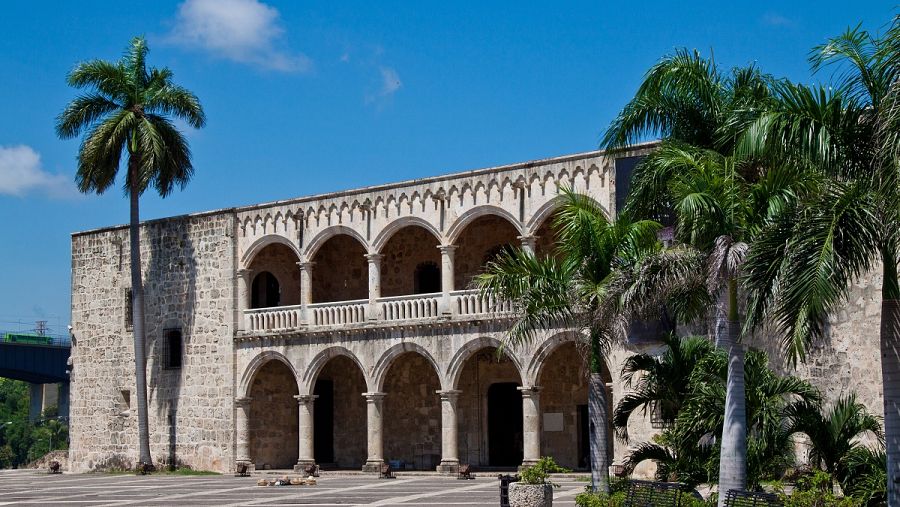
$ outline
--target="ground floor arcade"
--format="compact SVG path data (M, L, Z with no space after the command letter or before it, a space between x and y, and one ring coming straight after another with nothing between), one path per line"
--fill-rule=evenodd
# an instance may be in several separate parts
M435 337L412 340L386 340L381 351L348 337L343 345L323 343L304 346L276 345L265 348L247 347L243 354L247 359L236 404L236 460L252 463L257 469L286 468L316 463L325 468L372 470L386 461L401 469L454 471L461 462L478 467L513 468L550 455L566 468L587 469L590 432L587 414L588 385L582 354L573 334L564 332L528 350L501 350L499 337Z

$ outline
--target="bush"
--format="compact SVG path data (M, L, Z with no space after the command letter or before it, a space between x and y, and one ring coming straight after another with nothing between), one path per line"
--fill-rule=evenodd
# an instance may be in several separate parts
M798 477L794 490L789 494L785 493L784 486L780 483L775 483L775 491L782 501L785 507L859 507L865 504L861 501L850 497L840 497L834 494L832 484L833 484L831 475L821 470L813 470Z
M520 474L522 483L535 485L548 483L553 484L548 481L550 473L568 473L570 470L560 466L550 456L542 458L535 464L523 470Z
M585 492L576 496L575 501L577 507L620 507L624 505L627 497L626 491L619 491L609 495L598 493ZM686 507L707 507L716 505L715 499L704 501L696 499L687 495L683 494L679 505ZM662 500L659 496L655 498Z

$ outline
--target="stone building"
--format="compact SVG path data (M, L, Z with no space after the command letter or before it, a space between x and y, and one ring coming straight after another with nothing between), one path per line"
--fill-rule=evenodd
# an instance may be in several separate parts
M313 462L331 468L368 469L388 460L403 468L453 470L461 463L511 468L549 454L566 467L585 468L588 447L586 374L574 331L550 328L532 344L498 353L509 324L509 306L482 298L471 286L472 277L503 248L516 245L543 255L551 251L555 235L550 223L563 186L589 195L613 218L635 159L653 147L645 144L615 158L592 152L361 189L151 221L142 225L142 256L145 285L151 447L155 461L229 472L237 461L251 462L257 468L288 468ZM137 456L136 413L132 413L134 363L130 319L128 229L124 226L74 233L72 241L72 357L70 465L74 471L132 464ZM825 351L815 356L806 374L856 389L879 381L877 335L845 339L873 357L860 359ZM625 392L619 373L624 358L638 350L655 350L655 343L632 339L606 357L608 385L615 401ZM649 417L635 421L629 433L639 441L655 431ZM880 414L880 393L870 386L862 398ZM614 461L625 455L625 443L612 444ZM868 321L871 300L859 301L858 308Z

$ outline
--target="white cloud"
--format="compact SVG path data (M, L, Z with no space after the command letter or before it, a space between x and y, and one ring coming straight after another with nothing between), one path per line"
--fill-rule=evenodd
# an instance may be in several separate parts
M215 56L272 70L288 72L302 72L311 70L312 61L303 53L292 53L281 48L278 44L284 34L278 10L257 0L187 0L179 6L175 25L165 40L184 47L208 51Z
M396 70L392 68L381 66L380 71L382 80L382 84L380 94L383 97L389 96L398 91L402 87L402 83Z
M779 14L770 12L764 15L762 19L763 23L770 26L785 27L793 25L793 22L789 19Z
M41 191L52 197L72 197L77 194L74 184L70 178L64 175L49 173L43 170L39 154L30 147L25 145L0 146L0 194L20 196L32 191Z

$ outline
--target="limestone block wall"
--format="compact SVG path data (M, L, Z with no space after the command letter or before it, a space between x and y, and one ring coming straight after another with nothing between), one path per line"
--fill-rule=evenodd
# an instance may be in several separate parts
M151 453L159 463L178 462L200 469L229 470L233 457L233 379L232 344L234 285L233 214L213 213L146 223L142 227L142 270L144 280L148 360L147 364ZM133 336L126 326L126 291L130 286L128 228L117 228L72 235L72 321L73 331L71 399L71 470L83 471L97 467L131 466L137 458L136 401L134 382ZM183 346L182 368L166 370L162 360L164 330L181 329Z
M321 371L317 380L330 380L333 386L333 446L334 460L337 467L341 468L360 469L365 462L367 439L366 403L362 393L367 391L365 379L356 364L345 356L338 356L329 361Z
M250 433L250 448L255 458L255 464L258 469L283 469L290 468L297 462L298 422L298 405L294 396L298 394L296 381L292 372L286 365L278 361L272 361L262 368L254 380L250 390L251 399L249 425Z
M426 229L419 227L410 227L400 231L391 238L383 249L383 257L381 261L381 295L385 297L415 294L414 276L417 267L424 263L431 263L439 269L441 262L441 256L438 247L438 240Z
M253 260L250 267L254 278L264 271L271 273L278 281L280 289L280 306L300 305L300 270L296 263L298 259L289 248L280 244L274 244L267 248L262 250Z
M441 388L437 373L423 356L414 352L400 355L388 371L383 390L386 394L384 401L384 460L399 460L421 469L433 469L440 460L441 448L441 410L439 396L435 393Z

